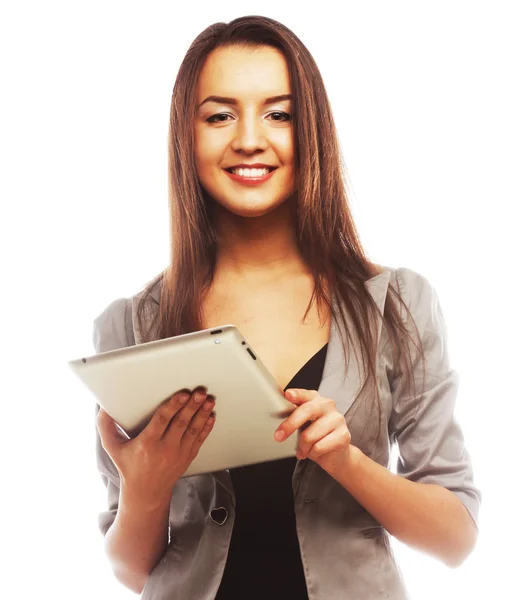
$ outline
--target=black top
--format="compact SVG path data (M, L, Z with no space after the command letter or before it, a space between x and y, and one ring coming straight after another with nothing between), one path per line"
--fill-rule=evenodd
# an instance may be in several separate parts
M216 600L247 600L263 598L267 600L287 598L294 600L308 600L307 592L296 529L292 480L297 458L292 457L236 468L230 470L236 498L236 514L229 552L223 578L216 596ZM328 344L327 344L304 365L285 388L318 389L322 376Z

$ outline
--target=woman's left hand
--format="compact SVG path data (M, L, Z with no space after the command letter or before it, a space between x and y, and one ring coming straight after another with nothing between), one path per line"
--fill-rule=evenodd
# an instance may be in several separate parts
M308 421L313 422L299 433L297 458L302 460L306 458L310 458L328 472L333 471L338 468L351 457L351 436L344 417L337 409L335 402L331 399L322 397L316 390L292 389L285 392L284 397L298 407L280 425L275 433L275 439L281 442ZM280 431L284 433L279 440L277 436ZM295 397L289 392L295 392Z

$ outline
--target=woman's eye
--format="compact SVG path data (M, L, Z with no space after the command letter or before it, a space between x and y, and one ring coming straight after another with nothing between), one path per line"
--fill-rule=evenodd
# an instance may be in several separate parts
M281 111L278 111L270 113L272 115L282 115L286 118L284 119L277 119L277 121L281 121L284 120L288 121L291 120L291 115L288 114L288 113Z
M281 117L277 119L271 119L277 122L283 122L291 120L291 115L285 112L281 111L275 111L269 114L272 116L277 115ZM226 122L227 119L220 119L220 117L230 117L231 115L224 113L218 113L205 120L211 123Z
M221 117L223 116L227 117L231 115L229 115L225 113L220 113L212 116L205 120L208 122L214 123L215 122L225 122L224 120L218 121L216 119L217 117Z

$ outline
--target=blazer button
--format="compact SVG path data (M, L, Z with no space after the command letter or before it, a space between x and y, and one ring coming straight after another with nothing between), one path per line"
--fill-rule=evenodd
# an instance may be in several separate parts
M225 507L216 507L212 509L211 509L209 514L213 521L219 525L223 525L226 521L228 517L228 513Z

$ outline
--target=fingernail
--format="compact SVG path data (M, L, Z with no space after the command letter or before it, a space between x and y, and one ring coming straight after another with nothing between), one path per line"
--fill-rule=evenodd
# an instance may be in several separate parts
M276 441L281 441L283 438L285 434L284 433L282 430L279 430L275 432L274 437Z

